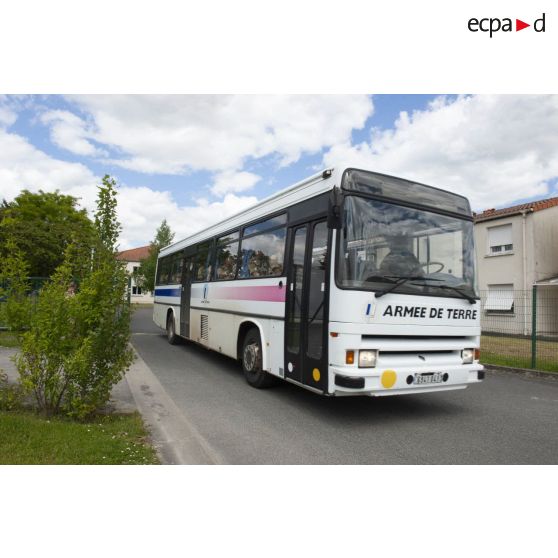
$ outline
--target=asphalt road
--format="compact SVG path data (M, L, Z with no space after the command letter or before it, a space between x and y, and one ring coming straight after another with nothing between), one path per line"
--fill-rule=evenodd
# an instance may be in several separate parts
M489 374L483 383L455 392L379 398L358 397L326 398L285 382L267 390L255 390L245 382L240 366L232 360L188 342L174 346L169 345L161 330L153 324L151 308L139 308L133 318L133 344L172 399L224 463L244 464L558 464L558 380L529 379L511 374Z

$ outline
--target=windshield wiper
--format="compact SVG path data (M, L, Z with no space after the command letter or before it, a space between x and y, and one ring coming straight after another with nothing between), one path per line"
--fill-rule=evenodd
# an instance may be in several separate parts
M474 304L476 301L476 299L462 290L460 288L447 285L435 285L438 287L444 289L448 289L453 291L461 295L461 297L469 301L470 304Z
M420 276L385 276L382 278L386 279L386 278L392 281L393 285L383 290L376 292L376 298L379 298L392 291L396 288L411 280L438 281L436 282L444 281L440 279L431 278ZM392 280L395 279L395 281Z
M373 275L368 277L363 281L368 282L380 282L395 283L398 282L390 277L386 277L377 275Z

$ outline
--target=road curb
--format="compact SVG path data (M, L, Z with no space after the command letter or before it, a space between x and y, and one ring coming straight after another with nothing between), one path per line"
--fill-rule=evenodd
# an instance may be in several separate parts
M483 364L486 371L492 373L507 373L511 374L518 375L528 378L540 378L549 380L554 381L558 381L558 373L548 372L538 370L519 368L508 367L504 366Z
M136 351L133 347L136 358L126 376L129 386L139 411L151 433L153 443L159 455L161 462L165 464L194 464L198 465L219 464L224 463L220 457L202 437L169 396L157 378Z

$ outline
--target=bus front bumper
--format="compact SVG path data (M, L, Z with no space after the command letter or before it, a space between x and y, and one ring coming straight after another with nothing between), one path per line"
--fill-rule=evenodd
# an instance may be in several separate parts
M373 368L369 369L339 366L330 366L330 394L341 396L348 395L357 395L384 396L406 394L412 394L463 389L469 385L481 382L484 377L484 370L482 365L475 363L468 365L457 365L440 367L424 366L402 366L386 368Z

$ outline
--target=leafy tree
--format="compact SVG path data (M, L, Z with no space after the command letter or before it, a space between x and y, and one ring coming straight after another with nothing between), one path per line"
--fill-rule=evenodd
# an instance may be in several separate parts
M28 266L21 252L12 240L8 240L6 254L0 258L0 324L6 324L11 331L20 332L29 327L33 310L34 294L30 292L30 286L28 280Z
M175 235L171 230L165 218L156 231L154 240L150 243L149 256L141 261L138 269L134 275L136 283L149 291L153 292L155 287L155 275L158 255L161 249L171 244Z
M95 227L99 238L104 248L111 253L115 253L119 234L121 231L121 226L117 219L116 211L117 203L116 181L108 175L105 175L99 188L97 203L97 210L95 213Z
M28 267L28 275L49 277L62 262L65 249L71 244L84 247L90 247L94 236L93 224L88 217L85 209L78 209L78 199L58 192L48 193L41 191L34 193L24 190L11 202L4 201L0 207L0 257L6 257L8 253L8 243L10 242L20 250Z
M112 388L121 378L133 360L133 352L129 346L130 332L130 307L125 302L127 280L124 267L114 257L120 226L116 217L116 192L114 180L106 175L99 187L95 225L96 239L93 262L89 254L70 245L66 251L64 260L41 293L30 329L23 337L21 352L17 359L21 383L25 390L35 395L39 408L48 415L62 412L70 416L84 419L108 401ZM84 272L78 290L74 291L74 275L76 269Z

